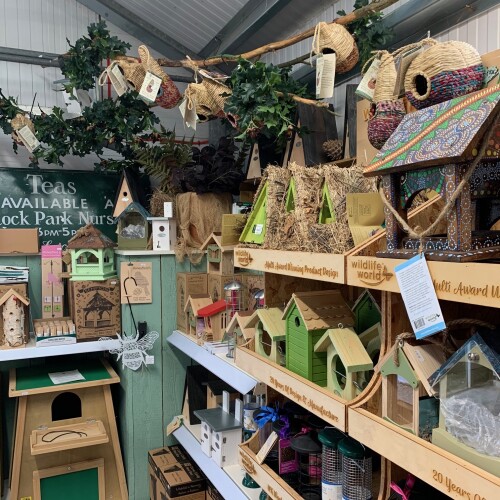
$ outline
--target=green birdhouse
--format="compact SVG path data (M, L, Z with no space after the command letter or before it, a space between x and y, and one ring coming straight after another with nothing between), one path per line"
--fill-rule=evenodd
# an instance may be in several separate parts
M371 293L367 290L365 290L356 301L352 308L355 318L355 324L354 328L357 333L360 334L364 332L381 321L381 310Z
M142 205L137 202L132 202L114 219L118 226L117 230L118 236L118 248L126 250L143 250L147 249L150 233L150 222L147 220L152 216Z
M285 310L283 317L286 323L286 367L293 372L321 386L327 386L327 352L314 352L314 347L328 329L332 328L347 327L352 327L354 323L353 315L339 290L330 290L326 291L302 292L294 293Z
M117 275L114 258L114 248L116 244L91 224L88 224L84 227L79 229L73 237L68 241L68 247L71 257L71 281L103 281L108 279Z
M262 244L264 241L266 229L266 209L267 195L268 181L266 180L254 203L253 209L243 230L239 240L240 242L245 243Z

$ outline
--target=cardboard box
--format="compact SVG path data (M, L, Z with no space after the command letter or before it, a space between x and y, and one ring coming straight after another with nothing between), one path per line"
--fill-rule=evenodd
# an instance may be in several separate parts
M8 290L12 289L24 297L29 299L28 292L28 283L10 283L8 284L0 284L0 299ZM26 340L27 343L29 341L30 323L29 315L25 313L25 324L24 328ZM4 340L3 323L1 313L1 307L0 310L0 346L3 346Z
M46 319L38 319L34 320L34 327L36 343L36 347L47 347L57 345L66 345L76 343L76 331L75 326L71 318L67 317L62 318Z
M182 273L177 273L176 283L177 297L177 328L180 330L185 332L187 327L185 319L184 307L188 297L192 294L205 294L208 292L207 283L207 273L190 273L184 272Z
M17 254L35 254L39 252L38 233L38 228L21 229L15 228L14 229L0 228L0 254L16 253Z
M64 285L61 278L62 270L62 246L60 245L42 245L41 250L42 284L42 318L63 318L63 309Z
M187 455L179 445L150 451L148 456L150 483L150 500L166 500L170 499L189 500L205 500L206 480L201 470L187 456ZM188 459L184 463L174 462L170 462L177 456ZM164 461L165 465L158 465Z
M209 480L207 480L207 488L206 499L209 500L225 500L223 496L221 494Z
M120 283L118 278L111 278L104 281L74 281L69 283L72 288L71 315L76 326L77 340L95 340L101 337L111 337L116 338L116 334L121 332L120 303Z

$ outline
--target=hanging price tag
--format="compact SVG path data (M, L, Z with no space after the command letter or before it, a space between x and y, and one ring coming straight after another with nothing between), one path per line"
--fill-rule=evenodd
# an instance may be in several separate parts
M37 149L40 145L40 143L29 127L26 125L21 128L22 129L17 130L17 133L23 143L30 153Z
M113 65L112 69L108 71L108 75L110 79L112 85L114 89L118 96L122 96L128 89L128 84L118 65Z
M355 92L358 95L371 101L373 100L374 93L378 71L381 63L380 59L376 58L373 61L367 71L364 75L362 79Z
M194 130L196 130L197 121L197 117L195 107L196 109L196 104L195 100L191 97L191 106L193 107L188 106L188 100L185 98L179 106L179 109L183 118L184 124Z
M316 60L316 98L330 98L333 96L335 79L336 59L336 53L330 54L319 54Z
M145 76L143 83L139 92L139 95L149 102L154 102L157 96L162 82L161 78L148 71Z
M420 254L399 265L394 268L402 297L414 332L417 339L423 338L436 333L445 329L446 327L424 254Z

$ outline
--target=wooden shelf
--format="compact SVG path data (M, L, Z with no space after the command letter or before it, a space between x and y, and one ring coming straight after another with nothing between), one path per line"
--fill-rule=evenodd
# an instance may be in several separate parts
M273 250L237 247L234 251L234 265L243 269L253 270L296 277L336 283L345 283L345 260L344 255L331 254Z
M172 333L167 339L168 343L177 348L206 368L228 384L242 394L246 394L252 390L258 382L258 379L247 373L241 369L235 364L234 359L227 358L224 353L220 354L212 354L202 346L198 345L194 340L184 333L177 330Z
M24 347L5 349L0 349L0 362L5 361L9 361L47 357L74 354L78 354L94 352L107 351L119 348L119 340L113 339L102 341L97 341L79 342L71 344L56 346L36 347L35 340L30 338L30 342Z
M271 362L247 348L237 347L236 352L236 365L242 369L279 392L291 400L299 404L311 412L342 431L346 431L347 426L346 415L347 402L336 396L331 392L299 376L283 367Z
M31 455L37 455L57 452L101 444L110 442L103 424L99 419L95 421L78 424L73 424L42 429L37 429L32 432L30 438ZM43 441L44 436L48 436L45 439L51 442Z
M201 425L195 425L189 426L183 425L172 433L175 437L218 490L224 498L235 500L259 500L260 488L253 489L244 487L242 483L244 472L238 464L226 467L222 469L209 457L202 452L199 440Z
M363 409L348 408L349 435L381 455L449 496L458 500L469 499L474 500L495 500L500 498L500 478L493 475L438 447L378 417Z

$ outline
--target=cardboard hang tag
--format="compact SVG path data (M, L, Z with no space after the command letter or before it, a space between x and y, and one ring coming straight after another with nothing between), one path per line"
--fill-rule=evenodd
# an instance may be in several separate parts
M380 67L381 61L379 58L375 58L368 69L364 75L355 92L357 96L358 95L364 98L369 100L371 102L373 99L375 88L377 76Z
M121 301L122 304L144 304L153 302L152 291L152 262L122 262L120 269Z
M23 143L30 153L36 150L40 145L40 143L29 127L26 125L21 128L22 129L17 130L17 134Z
M188 100L184 99L179 106L179 109L183 118L184 125L189 127L196 131L197 120L196 109L196 104L195 99L191 98L192 107L188 107Z
M114 89L118 96L122 96L126 92L127 92L129 88L128 83L120 69L118 65L114 64L107 72L111 83Z
M358 245L370 237L381 228L385 218L383 203L378 192L370 193L348 193L346 196L346 206L348 219L348 223L353 239L355 245Z
M335 52L330 54L319 54L316 60L316 98L320 99L323 98L329 98L333 97L335 80L336 60L336 56Z
M143 99L149 102L154 102L158 95L162 81L162 79L151 72L147 71L142 85L139 94Z

